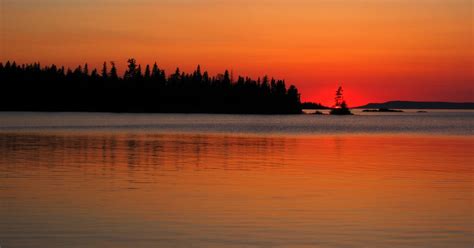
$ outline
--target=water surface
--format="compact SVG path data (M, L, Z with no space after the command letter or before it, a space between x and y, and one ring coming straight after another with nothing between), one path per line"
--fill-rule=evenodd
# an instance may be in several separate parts
M108 132L113 131L155 133L207 133L211 134L218 133L224 134L251 135L259 134L270 135L287 135L352 134L432 134L455 135L472 135L474 115L474 110L430 110L426 113L417 113L417 110L407 110L403 113L365 113L360 110L352 110L357 114L353 116L305 115L225 115L203 114L120 114L98 113L39 113L17 112L0 112L0 132L27 131L37 132L42 131L66 131L70 132L85 131L93 131Z
M59 113L0 113L0 246L5 247L473 247L473 162L472 112L439 111L420 115L414 112L403 115L365 115L337 118L324 116L158 115Z

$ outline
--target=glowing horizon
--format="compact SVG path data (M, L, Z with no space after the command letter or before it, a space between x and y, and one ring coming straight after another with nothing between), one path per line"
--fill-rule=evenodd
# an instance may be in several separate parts
M381 1L340 0L326 1L291 0L261 1L239 0L230 2L217 0L140 0L136 1L124 0L113 1L109 0L46 0L41 2L30 0L6 0L1 3L1 35L0 58L2 62L10 60L20 63L40 62L44 65L53 64L71 67L88 63L90 67L100 69L103 61L116 61L120 72L124 70L127 57L134 57L141 65L157 63L170 74L177 67L190 73L198 64L213 75L228 69L239 75L255 77L266 75L286 80L287 84L296 84L302 95L302 100L331 104L337 87L341 84L345 90L345 96L350 106L394 100L441 101L474 101L472 92L473 74L472 28L473 20L471 0L442 1L438 0L409 1L405 0Z

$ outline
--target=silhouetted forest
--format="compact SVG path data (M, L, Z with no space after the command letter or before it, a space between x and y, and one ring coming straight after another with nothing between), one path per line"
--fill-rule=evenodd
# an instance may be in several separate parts
M0 110L7 111L76 111L99 112L164 112L187 113L228 113L251 114L296 114L301 113L300 95L296 87L292 85L287 89L284 80L276 80L266 76L255 80L248 77L238 76L235 81L228 71L211 77L206 71L202 72L199 65L191 74L182 72L178 69L169 76L156 64L143 67L133 59L129 59L127 68L123 76L119 76L114 62L104 63L102 69L89 69L88 65L80 66L74 69L68 69L54 65L42 67L39 63L18 65L14 62L0 63L0 87L2 94L0 102Z

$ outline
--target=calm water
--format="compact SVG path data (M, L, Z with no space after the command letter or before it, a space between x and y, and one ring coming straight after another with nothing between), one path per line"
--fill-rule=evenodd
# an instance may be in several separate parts
M331 116L297 115L270 116L258 115L220 115L198 114L103 114L75 113L4 113L0 112L0 132L25 131L35 132L54 131L81 132L126 132L159 133L192 133L255 135L294 135L337 134L433 134L456 135L473 135L474 110L428 110L428 113L417 113L417 110L408 110L404 113L364 113L359 110L355 110L356 116Z
M18 247L428 247L472 247L474 231L473 200L473 111L433 111L426 113L372 113L343 117L303 115L297 116L268 116L145 114L27 113L0 113L0 244L1 248Z

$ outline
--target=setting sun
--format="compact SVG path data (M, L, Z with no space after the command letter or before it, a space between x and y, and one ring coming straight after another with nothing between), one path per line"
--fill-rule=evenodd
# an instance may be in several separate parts
M357 106L372 102L380 102L392 100L445 101L472 101L473 64L472 33L472 4L471 0L383 1L376 0L362 1L355 0L317 1L298 0L260 1L240 0L228 2L214 0L180 1L155 0L119 1L100 0L64 1L48 0L40 1L26 0L10 1L2 1L2 32L0 56L3 61L14 60L18 63L40 62L46 64L64 65L72 68L87 62L93 67L99 68L104 61L116 61L120 73L124 72L126 58L135 57L140 64L153 64L156 60L160 67L171 73L178 67L183 71L190 72L199 64L212 74L220 73L227 69L237 74L257 78L267 74L296 85L302 93L302 100L332 104L332 93L342 81L350 106Z

